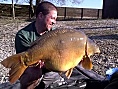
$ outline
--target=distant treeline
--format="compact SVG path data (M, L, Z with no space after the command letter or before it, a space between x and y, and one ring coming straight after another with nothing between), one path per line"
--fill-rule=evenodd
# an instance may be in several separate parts
M102 9L95 9L81 8L73 8L69 7L71 8L67 7L58 7L58 18L59 20L66 19L77 19L75 18L79 19L77 18L82 19L90 19L88 18L93 19L94 18L95 19L102 18ZM27 5L15 5L15 16L18 17L23 17L28 18L29 16L29 6ZM0 4L0 16L4 16L11 17L12 15L12 9L10 4ZM35 16L36 15L32 16L35 17ZM35 10L35 5L34 8Z

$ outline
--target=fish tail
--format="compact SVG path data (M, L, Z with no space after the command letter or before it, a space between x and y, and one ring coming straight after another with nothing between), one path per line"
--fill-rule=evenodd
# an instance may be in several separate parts
M25 55L24 51L23 53L16 54L9 57L8 57L1 62L2 65L7 68L11 68L9 72L9 80L12 84L13 83L20 78L20 77L28 66L27 67L24 63L24 58L25 60L24 56L25 58L24 54Z

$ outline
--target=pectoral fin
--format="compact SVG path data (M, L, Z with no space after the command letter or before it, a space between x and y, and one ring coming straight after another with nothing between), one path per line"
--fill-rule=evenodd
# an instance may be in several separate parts
M86 40L85 49L85 55L83 56L83 60L81 61L83 68L88 69L89 70L93 68L93 65L91 60L88 56L87 51L87 42Z
M81 61L83 68L84 68L89 70L93 68L93 66L92 62L88 56L84 56L82 62Z
M72 67L70 70L69 68L68 72L67 70L65 74L68 79L69 79L72 73L73 69Z

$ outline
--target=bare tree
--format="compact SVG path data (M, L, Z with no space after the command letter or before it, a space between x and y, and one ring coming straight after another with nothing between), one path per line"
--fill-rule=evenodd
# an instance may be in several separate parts
M37 5L37 4L45 0L36 0L36 7Z
M14 5L14 1L12 0L12 16L14 20L15 18L15 14Z
M29 0L29 5L30 3L29 8L29 18L31 19L34 15L35 12L33 4L33 0ZM45 0L36 0L36 6L37 8L37 4Z
M39 3L40 3L44 1L45 0L36 0L36 9L38 4Z
M12 11L12 16L14 20L15 18L15 9L14 4L14 0L12 0L12 7L11 5ZM16 4L18 1L19 0L16 0Z
M34 11L33 0L30 0L29 3L30 4L29 7L29 18L31 19L34 15Z
M12 0L12 4L10 8L12 10L10 12L12 17L13 17L14 20L15 18L15 9L14 4L14 0ZM16 0L16 4L18 1L19 0ZM4 0L2 1L6 1L8 0Z

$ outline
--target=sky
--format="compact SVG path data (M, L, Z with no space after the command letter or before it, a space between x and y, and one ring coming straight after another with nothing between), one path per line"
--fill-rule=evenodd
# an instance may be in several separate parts
M91 8L98 9L102 9L103 1L103 0L65 0L67 2L62 2L63 0L62 1L60 0L44 0L46 1L50 1L51 2L58 7L69 7L82 8ZM28 5L28 1L27 3L28 0L18 0L18 1L17 5L18 4ZM11 4L12 2L11 1L13 0L0 0L0 3L6 3ZM35 0L34 0L34 4L35 4ZM55 1L59 1L59 3L57 2ZM14 4L15 2L15 0L14 0ZM73 3L72 1L73 1L75 2ZM79 1L80 1L80 2L79 3Z

